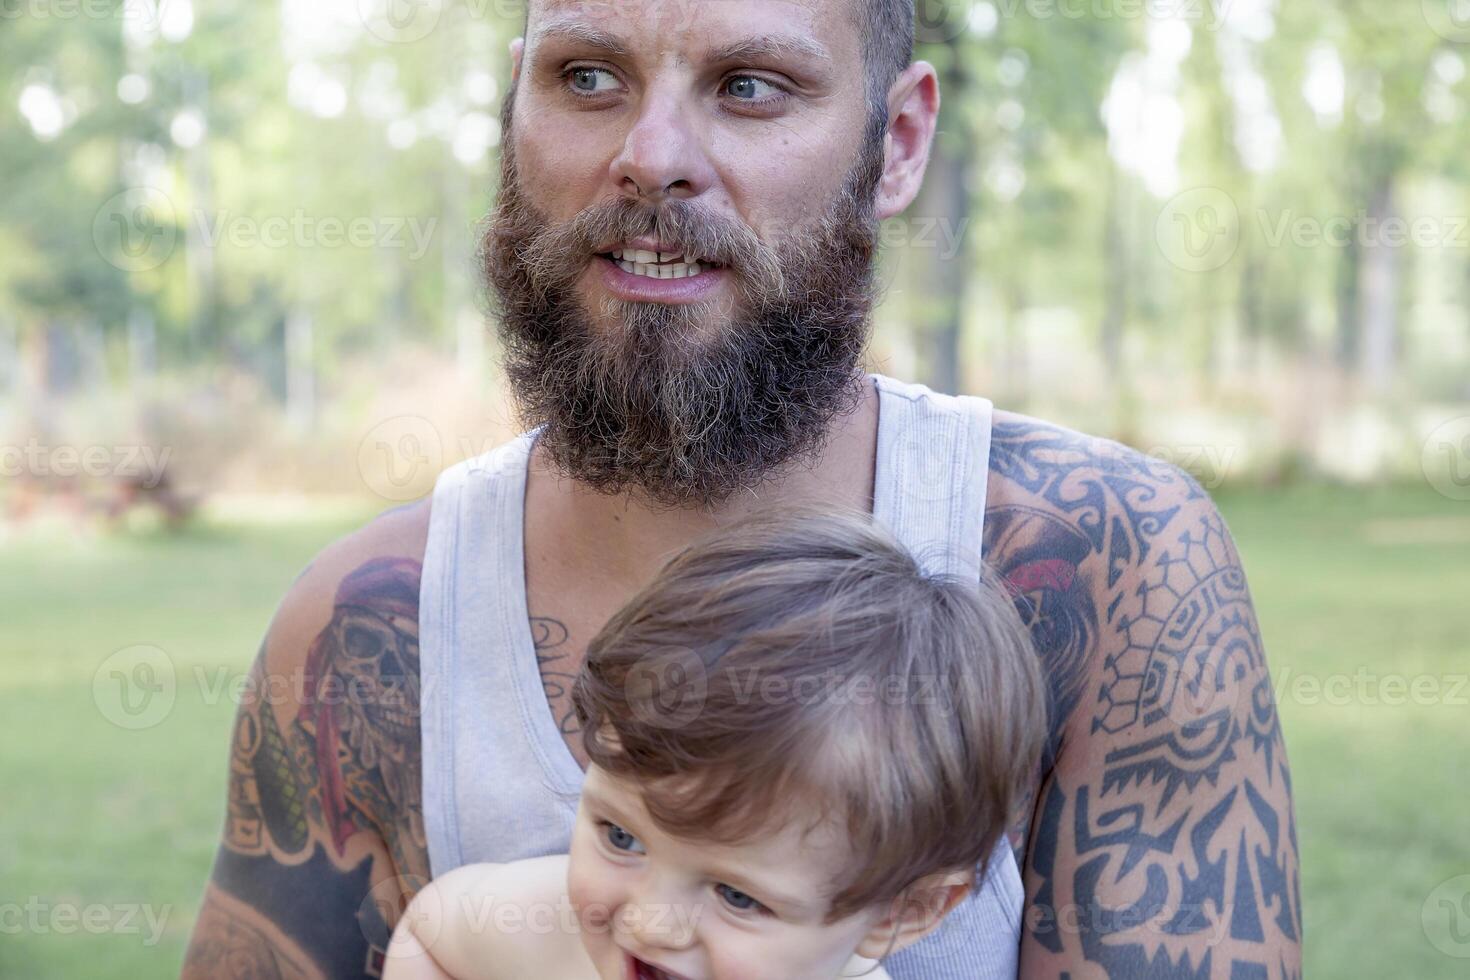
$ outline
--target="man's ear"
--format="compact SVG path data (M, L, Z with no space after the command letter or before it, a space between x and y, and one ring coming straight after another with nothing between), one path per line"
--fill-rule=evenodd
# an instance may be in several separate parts
M884 172L878 188L876 215L880 221L904 211L917 195L926 169L936 128L940 104L940 96L936 71L930 63L919 61L912 64L895 80L888 97L889 127L884 139Z
M524 37L517 37L509 43L509 52L512 60L511 69L511 84L515 85L519 77L523 55L525 42Z
M974 870L931 875L915 883L893 902L888 913L876 922L857 948L856 953L870 959L879 960L917 942L937 929L945 917L973 889L975 878Z

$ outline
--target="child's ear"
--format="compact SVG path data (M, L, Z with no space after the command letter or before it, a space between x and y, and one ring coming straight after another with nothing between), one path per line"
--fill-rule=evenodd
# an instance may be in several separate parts
M935 874L919 880L893 902L888 913L878 920L856 949L857 954L871 959L879 960L917 942L938 928L944 918L973 889L975 877L973 870Z

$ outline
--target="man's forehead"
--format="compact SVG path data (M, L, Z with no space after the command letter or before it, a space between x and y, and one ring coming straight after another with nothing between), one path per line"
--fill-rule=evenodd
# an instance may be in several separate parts
M630 51L656 46L704 47L707 51L722 50L726 45L756 34L771 39L787 38L810 46L809 55L838 59L857 46L858 20L851 15L862 0L537 0L530 8L527 31L528 46L558 34L566 36L581 26L624 41Z

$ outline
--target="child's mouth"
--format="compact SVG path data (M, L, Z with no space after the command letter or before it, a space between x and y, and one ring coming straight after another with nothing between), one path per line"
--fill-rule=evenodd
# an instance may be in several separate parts
M629 954L625 954L627 958L627 980L686 980L681 976L658 968Z

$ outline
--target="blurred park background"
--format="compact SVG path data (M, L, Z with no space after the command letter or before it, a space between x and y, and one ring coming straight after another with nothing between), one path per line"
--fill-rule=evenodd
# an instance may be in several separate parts
M424 495L441 469L515 432L473 271L476 228L495 195L498 113L524 0L0 0L0 719L0 977L137 977L175 974L221 825L232 700L278 598L317 549L386 508ZM946 100L923 197L886 226L871 368L1111 437L1187 468L1216 496L1241 546L1262 619L1297 790L1308 975L1325 977L1470 976L1470 571L1470 6L1460 0L920 0L920 55L938 67ZM144 670L157 698L141 706L119 701L111 675Z

